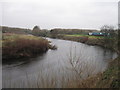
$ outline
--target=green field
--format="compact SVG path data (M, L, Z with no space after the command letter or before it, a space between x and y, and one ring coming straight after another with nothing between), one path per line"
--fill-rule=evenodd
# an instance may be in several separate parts
M79 37L84 37L85 36L91 38L105 38L102 36L92 36L79 34L67 35L67 34L64 36L68 36Z

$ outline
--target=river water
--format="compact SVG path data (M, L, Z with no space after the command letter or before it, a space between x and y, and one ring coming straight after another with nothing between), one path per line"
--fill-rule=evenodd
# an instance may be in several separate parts
M48 40L52 42L52 44L56 45L59 48L56 50L49 50L45 53L35 58L32 58L28 60L24 60L17 62L16 62L9 64L4 64L2 67L2 84L3 88L15 88L13 87L20 88L31 88L42 87L40 88L49 87L64 87L65 84L71 80L79 79L83 79L87 77L104 71L107 67L110 60L116 58L117 56L117 54L107 49L104 49L100 47L96 46L91 46L76 42L64 40L54 39L47 38ZM64 86L63 84L64 82Z

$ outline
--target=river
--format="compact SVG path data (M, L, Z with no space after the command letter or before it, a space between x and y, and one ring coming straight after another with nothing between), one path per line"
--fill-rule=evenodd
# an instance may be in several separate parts
M47 38L48 40L52 42L52 44L56 45L59 48L56 50L49 50L45 53L35 58L32 58L28 60L24 60L17 62L12 63L10 64L6 64L2 65L2 84L3 88L15 88L13 87L20 88L27 88L27 87L31 88L42 87L40 88L49 87L53 87L51 86L58 87L63 87L63 82L65 86L65 82L66 83L71 80L74 80L80 78L80 79L87 78L87 77L104 71L107 67L110 60L115 58L117 57L117 53L113 52L110 50L101 48L101 47L96 46L92 46L76 42L64 40ZM71 61L72 63L69 62Z

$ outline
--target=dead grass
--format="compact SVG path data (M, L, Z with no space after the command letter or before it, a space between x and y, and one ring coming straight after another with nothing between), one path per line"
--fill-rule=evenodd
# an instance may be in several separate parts
M27 57L31 57L41 53L46 52L49 48L49 42L47 40L37 37L29 35L25 35L9 34L3 34L2 49L3 61L4 59L8 59L12 58L13 59Z

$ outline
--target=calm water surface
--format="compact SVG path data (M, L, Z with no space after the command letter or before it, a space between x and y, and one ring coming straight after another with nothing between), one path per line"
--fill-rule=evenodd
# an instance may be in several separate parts
M77 72L83 72L80 74L81 78L85 78L89 75L92 75L97 73L102 72L106 69L110 60L116 58L117 56L117 54L116 53L106 49L96 46L91 46L76 42L64 40L54 39L46 38L49 40L59 48L56 50L48 50L48 52L41 55L36 58L31 58L31 59L19 62L15 62L11 64L7 64L2 66L2 73L3 83L2 81L3 87L9 87L7 88L14 87L38 87L37 85L39 84L39 87L44 87L48 86L48 83L50 86L51 82L56 87L62 87L62 83L65 82L69 81L69 80L78 78L79 75L75 72L70 63L70 59L74 60L74 66L77 60L77 65L80 66L75 68L79 71Z

